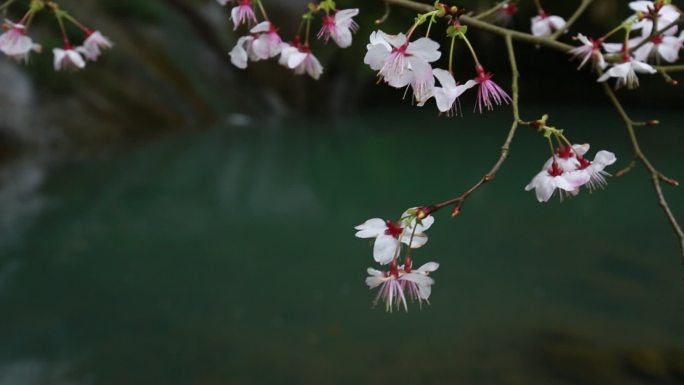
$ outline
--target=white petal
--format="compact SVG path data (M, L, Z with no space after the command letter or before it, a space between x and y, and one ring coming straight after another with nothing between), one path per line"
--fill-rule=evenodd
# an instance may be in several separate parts
M437 270L440 266L439 263L433 262L428 262L424 264L419 268L418 267L418 271L425 273L433 272Z
M597 153L593 162L604 166L608 166L614 164L617 160L617 159L614 153L608 151L602 150Z
M409 44L407 48L407 53L421 58L428 62L433 62L438 60L441 56L439 50L440 44L428 38L423 37Z
M399 241L395 238L389 235L382 234L376 238L374 245L373 255L376 262L384 265L389 263L393 260L398 246L399 248Z
M387 228L386 221L379 218L374 218L368 220L362 224L355 227L358 232L354 235L359 238L374 238L384 233Z

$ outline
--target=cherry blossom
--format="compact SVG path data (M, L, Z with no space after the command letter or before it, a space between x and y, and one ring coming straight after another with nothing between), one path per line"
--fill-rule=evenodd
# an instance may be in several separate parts
M92 61L96 61L101 54L101 49L108 49L113 46L112 42L98 31L92 32L88 31L87 34L88 35L82 46L76 48L76 50L84 56L87 60Z
M233 49L229 53L231 60L232 64L241 69L247 68L249 58L254 61L258 59L254 52L252 48L255 40L254 36L250 35L239 37L239 39Z
M639 61L654 61L658 64L661 59L671 63L676 62L679 58L679 51L681 50L684 39L684 30L679 37L659 35L653 37L641 47L634 51L634 57Z
M318 38L322 38L327 43L331 37L340 48L346 48L352 45L352 32L357 32L358 24L352 19L360 13L358 9L337 10L333 16L327 15L323 17L323 26L318 34Z
M435 87L433 92L439 112L446 113L451 116L457 114L459 107L458 100L459 96L469 89L478 84L475 80L470 80L463 85L458 84L451 73L442 69L434 69L433 72L434 77L439 81L442 87Z
M26 26L19 23L14 23L6 19L4 26L8 29L0 37L0 51L6 55L18 61L22 61L27 62L31 51L37 52L41 52L41 46L32 42L31 38L25 35L26 31Z
M594 66L602 69L606 67L606 63L601 50L603 43L603 39L597 39L595 40L587 37L580 33L576 38L583 44L580 46L575 48L570 51L573 59L581 59L581 62L578 68L579 70L583 67L591 60Z
M585 178L588 177L587 187L592 191L600 188L604 188L607 184L606 177L611 175L603 170L617 161L617 159L613 153L608 151L602 150L597 153L593 161L588 160L582 156L578 156L579 165L576 172L583 173Z
M282 40L277 31L277 29L270 21L266 21L259 24L250 30L250 33L257 36L254 40L251 47L254 55L257 59L264 60L272 58L280 54L282 47Z
M418 224L415 218L409 221L405 218L412 218L411 212L416 208L408 210L402 214L402 219L398 222L376 218L370 219L362 224L355 227L358 232L354 235L359 238L375 238L373 252L374 260L383 265L393 262L398 253L401 243L408 245L412 248L419 248L426 244L428 239L424 232L431 227L434 222L434 218L430 215L426 216Z
M642 73L653 74L657 72L656 69L649 65L632 57L626 56L624 62L619 64L614 65L601 76L598 78L598 82L603 82L612 77L617 79L616 88L627 86L627 88L632 89L639 86L639 81L636 73Z
M371 268L366 269L369 276L365 280L370 289L380 287L377 295L374 301L375 306L381 299L385 304L386 311L390 312L403 308L408 312L407 298L420 304L424 301L428 302L434 280L428 275L438 269L439 264L434 262L428 262L416 270L403 266L398 266L394 261L390 266L389 271L382 271Z
M511 100L510 96L498 85L492 80L493 74L488 72L479 64L476 68L477 76L474 81L479 85L476 108L477 108L481 114L483 111L483 106L488 110L493 110L493 104L500 105L503 103L509 104Z
M565 27L566 21L561 17L553 15L548 15L545 11L540 9L538 15L531 19L532 27L531 27L533 35L538 36L551 36L554 32L562 29Z
M546 202L550 199L554 192L558 189L562 200L565 195L570 194L574 195L580 190L578 189L589 181L589 176L585 173L575 173L565 171L556 161L552 161L550 168L545 168L533 178L531 182L524 188L527 191L535 190L536 195L538 202Z
M57 48L53 49L54 59L54 67L55 71L66 70L77 70L85 68L86 64L85 60L79 52L72 47L67 44L64 49Z
M253 10L252 5L252 0L238 0L238 6L232 8L231 13L231 17L233 21L234 25L234 30L237 30L240 25L245 24L256 24L257 22L256 16ZM221 0L219 0L219 3L226 4Z
M308 44L301 44L296 41L292 44L284 43L281 46L281 56L279 60L279 63L293 70L296 74L301 75L306 73L314 79L318 80L323 71L323 67L315 56L312 54Z
M637 13L638 21L632 25L632 30L637 30L642 29L642 37L650 37L653 32L653 19L657 16L658 24L655 31L660 31L675 21L679 19L680 13L677 8L669 4L665 4L661 2L655 3L652 1L634 1L629 3L629 7ZM673 35L677 33L677 26L674 26L663 33L667 35Z
M378 75L382 77L391 87L402 88L413 83L418 85L418 89L432 78L432 68L429 63L436 61L441 57L438 43L428 38L420 38L413 42L409 42L406 36L402 33L395 35L389 35L381 31L376 31L371 34L370 42L367 46L368 51L364 59L364 63L369 65L373 70L379 71Z
M611 175L604 171L606 167L615 163L617 159L613 153L605 150L599 151L596 155L593 161L589 161L584 155L590 150L590 144L574 144L572 147L568 146L562 146L557 149L553 157L548 160L544 165L543 170L548 170L547 174L558 174L576 188L572 190L561 190L575 196L579 192L579 188L586 185L591 191L604 187L607 183L605 177ZM540 199L540 191L537 189L537 196L540 202L548 200L542 200L549 192L544 190ZM528 191L535 187L531 184L526 187ZM539 179L536 183L543 183L543 179ZM546 189L550 188L547 184Z

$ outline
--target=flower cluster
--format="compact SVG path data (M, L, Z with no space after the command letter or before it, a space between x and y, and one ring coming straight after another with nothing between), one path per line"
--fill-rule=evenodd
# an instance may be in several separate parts
M322 14L322 27L316 36L327 44L331 39L341 48L346 48L352 45L352 34L357 30L358 26L353 19L359 13L358 9L337 10L334 0L325 0L317 4L310 4L308 12L303 16L300 31L289 43L283 41L278 32L278 28L268 18L262 0L238 0L236 5L231 9L231 17L236 31L242 24L251 27L248 34L239 38L236 44L229 54L232 62L237 68L246 69L249 61L255 62L274 58L280 55L279 64L291 69L294 73L300 75L305 73L317 80L323 72L323 67L311 50L311 46L309 42L312 21L316 15ZM253 8L254 4L258 7L264 20L259 22ZM224 6L228 4L228 0L217 0L220 5ZM303 29L305 31L303 39L300 35Z
M399 221L384 220L379 218L370 219L354 228L357 230L356 237L374 240L373 249L373 256L375 261L382 265L389 265L389 270L383 271L372 268L367 268L368 276L365 281L371 290L380 287L374 303L375 305L381 300L385 303L385 308L389 312L403 308L408 311L407 299L420 304L424 301L428 303L434 281L429 275L438 269L439 264L435 262L429 262L416 269L413 268L412 250L422 247L427 243L428 237L424 233L434 223L434 219L425 208L413 208L404 212ZM399 265L403 248L407 250L403 260L403 264Z
M3 25L4 34L0 35L0 51L9 57L21 62L27 63L31 52L41 53L42 49L41 45L34 43L28 33L32 21L37 14L47 7L55 16L62 35L63 47L53 49L55 71L64 70L79 70L85 68L88 61L96 62L104 49L108 49L113 46L112 42L98 31L91 30L78 20L53 2L32 1L28 10L22 19L16 23L6 19ZM77 27L83 33L84 37L81 46L74 46L69 38L65 25L65 21Z
M427 37L410 40L418 27L429 21L428 33L436 17L443 17L447 11L438 4L435 10L418 16L415 23L406 34L402 33L392 35L379 30L371 34L364 63L377 72L379 79L391 87L411 89L413 99L418 106L423 106L433 97L439 111L448 115L458 115L460 104L459 97L473 87L478 87L475 109L481 113L485 110L493 110L494 106L511 103L511 99L507 93L492 80L493 74L485 70L478 58L472 45L466 36L467 28L461 25L457 18L452 18L447 27L446 33L451 39L448 70L432 67L442 56L439 43ZM461 84L454 79L454 48L456 39L462 40L468 48L475 65L476 77Z
M634 1L629 3L629 8L635 13L619 26L600 38L592 39L580 34L576 37L582 44L571 51L573 57L581 60L580 68L591 61L595 69L604 72L598 77L598 82L604 82L611 78L616 78L616 88L625 87L632 89L639 86L638 73L647 74L653 74L658 71L650 63L658 64L664 61L670 63L678 61L680 52L684 46L684 31L677 36L679 32L676 22L680 17L680 13L675 7L661 0L659 1ZM610 36L624 30L623 42L618 43L605 42ZM605 59L610 56L610 63Z
M611 175L604 171L606 167L615 163L617 159L613 153L608 151L599 151L592 162L585 157L590 148L590 144L577 144L571 145L561 130L545 125L548 118L547 116L534 123L549 141L552 149L553 145L552 136L558 140L559 145L552 153L551 157L544 165L542 169L525 188L526 191L535 190L538 202L547 202L558 189L561 200L565 197L578 195L581 188L585 186L591 191L603 188L607 185L606 177Z

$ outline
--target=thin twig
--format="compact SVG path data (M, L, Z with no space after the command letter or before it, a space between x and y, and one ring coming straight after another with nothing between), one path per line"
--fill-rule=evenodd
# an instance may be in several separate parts
M550 37L552 40L556 40L564 33L569 31L574 24L583 14L593 1L594 0L583 0L579 6L571 17L567 21L564 28L560 29L553 33Z
M490 16L496 13L500 10L502 9L503 5L508 3L505 0L504 2L500 2L498 3L493 7L478 14L474 16L474 18L479 19L485 19Z
M617 97L614 92L606 82L603 86L605 92L624 122L626 127L632 144L636 159L645 167L650 174L653 185L660 205L664 211L676 234L679 239L682 252L682 260L684 264L684 232L670 208L662 190L661 181L672 185L677 186L678 182L665 176L654 167L650 161L644 154L641 149L635 131L632 121Z
M428 213L433 213L446 207L453 206L452 212L452 216L456 216L459 214L463 204L467 198L486 183L492 181L508 157L510 151L510 147L520 124L528 124L520 120L519 105L519 72L515 55L513 40L511 36L507 35L505 39L507 47L512 77L512 82L511 86L512 94L512 99L513 121L505 141L501 148L500 156L489 172L474 185L458 197L430 206L426 209Z

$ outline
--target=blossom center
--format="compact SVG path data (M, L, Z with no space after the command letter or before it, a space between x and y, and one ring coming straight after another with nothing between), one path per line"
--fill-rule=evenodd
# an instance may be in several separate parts
M246 6L251 6L252 0L239 0L239 4L241 7Z
M549 168L548 172L550 176L555 177L563 175L564 172L562 168L555 162L553 162L551 168Z
M573 151L571 147L567 146L560 146L556 151L557 154L559 158L564 159L569 159L573 157Z
M579 156L578 159L579 163L580 163L578 167L576 168L579 170L583 170L589 167L592 163L592 162L581 156Z
M393 236L393 237L398 239L401 234L402 234L403 230L399 223L388 220L386 222L386 227L385 234L388 235Z
M663 41L663 39L661 35L656 35L651 39L652 43L656 45L660 45Z

